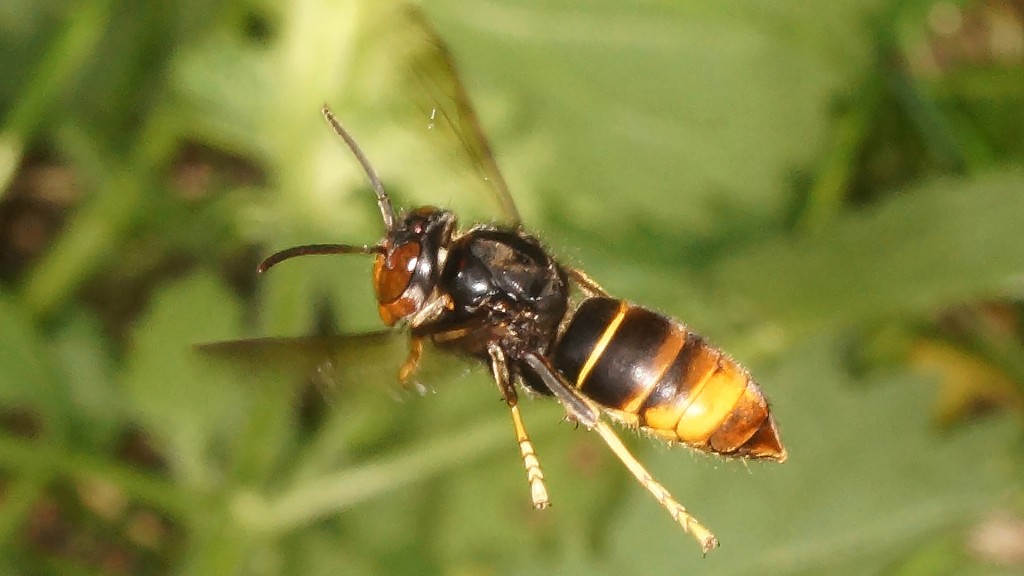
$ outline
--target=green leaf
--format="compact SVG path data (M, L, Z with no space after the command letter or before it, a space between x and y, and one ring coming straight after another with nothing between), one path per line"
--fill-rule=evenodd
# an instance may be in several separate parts
M130 408L146 429L155 434L163 453L169 457L175 474L185 483L202 486L212 481L224 462L216 459L214 449L236 434L238 429L245 421L245 404L236 383L212 370L194 355L193 346L200 343L227 339L240 333L241 311L235 297L212 275L196 273L163 289L155 295L149 309L132 331L132 348L125 368L124 382Z
M626 4L572 0L542 4L465 1L426 4L450 43L482 108L485 129L498 142L499 162L505 166L517 200L535 223L540 216L532 206L553 206L583 228L615 235L607 215L673 230L676 241L700 241L732 230L737 218L748 219L754 231L778 226L788 201L786 193L793 169L819 157L830 122L829 107L836 95L850 88L870 62L874 30L866 23L887 3L843 1L809 9L760 1ZM548 164L527 182L516 177L525 166L505 163L503 141L509 132L539 138L545 145ZM522 123L497 122L509 108L521 108Z
M59 376L53 369L51 355L45 335L37 328L27 308L17 299L0 290L0 351L0 404L10 408L27 409L35 412L43 420L42 425L63 440L70 407L64 394Z
M755 246L722 261L713 272L711 288L737 313L763 318L787 329L811 329L881 317L899 312L925 313L971 299L1001 294L1024 270L1024 252L1020 248L1020 223L1024 213L1024 172L1008 171L971 179L942 179L921 186L861 212L850 212L823 234L794 239L780 238Z
M0 290L0 317L3 321L0 325L0 339L5 343L0 349L0 399L9 404L35 399L39 391L53 385L53 374L49 371L47 356L42 335L36 329L28 313L15 298Z
M115 376L116 368L107 340L96 318L82 313L65 319L59 333L53 338L53 355L65 383L63 393L70 403L72 435L78 445L98 450L110 449L126 424L125 411Z

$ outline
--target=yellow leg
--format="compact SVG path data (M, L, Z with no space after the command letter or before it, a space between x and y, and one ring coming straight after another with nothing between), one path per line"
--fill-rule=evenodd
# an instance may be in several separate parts
M632 454L613 430L603 421L597 421L593 428L597 432L612 451L635 477L641 485L651 493L655 498L683 528L693 536L701 546L704 554L717 547L719 543L711 531L704 526L695 518L660 484Z
M529 438L524 425L517 405L511 405L510 410L517 439L530 487L533 506L538 509L546 509L550 504L548 495L544 481L544 477L532 443Z
M550 503L539 461L522 419L517 403L517 395L510 379L508 367L504 353L498 345L491 345L488 349L491 360L492 373L496 383L501 391L506 402L509 407L518 444L530 487L532 503L535 508L542 509L547 508Z
M548 359L538 354L528 354L523 359L525 366L532 370L535 375L539 377L563 405L571 418L598 433L602 439L644 488L648 490L669 513L671 517L698 541L704 554L718 546L718 541L711 531L704 526L685 509L646 469L631 453L611 427L601 419L601 412L593 402L583 396L552 367Z

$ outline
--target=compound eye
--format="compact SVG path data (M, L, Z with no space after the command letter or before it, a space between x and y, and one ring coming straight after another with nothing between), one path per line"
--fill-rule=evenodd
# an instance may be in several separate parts
M421 252L419 242L410 242L401 245L391 250L386 254L379 254L374 263L373 273L375 292L379 305L382 318L389 325L401 318L413 312L419 304L411 295L404 295L409 286Z

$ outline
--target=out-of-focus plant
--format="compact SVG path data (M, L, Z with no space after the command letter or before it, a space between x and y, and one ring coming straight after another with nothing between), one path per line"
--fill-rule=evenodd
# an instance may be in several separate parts
M0 566L10 573L378 574L383 573L671 573L699 569L721 574L1014 574L1022 569L1024 501L1021 412L1024 384L1021 315L1024 195L1024 15L1013 2L689 3L635 6L614 2L425 2L423 6L368 1L116 3L11 0L0 9ZM583 267L616 294L680 317L749 366L772 400L791 459L782 466L749 466L698 458L639 438L630 443L664 483L718 534L723 546L705 559L589 435L560 422L564 413L553 401L523 404L556 506L542 513L531 510L507 417L487 376L457 362L438 361L423 399L392 383L405 350L353 346L312 365L307 351L278 349L221 362L196 353L193 345L241 337L360 331L377 327L367 262L357 257L291 261L257 282L253 267L268 251L305 242L375 242L382 228L359 167L318 116L327 101L358 138L400 205L437 204L454 208L468 225L501 214L473 159L443 123L458 88L438 56L448 46L526 222L564 261Z

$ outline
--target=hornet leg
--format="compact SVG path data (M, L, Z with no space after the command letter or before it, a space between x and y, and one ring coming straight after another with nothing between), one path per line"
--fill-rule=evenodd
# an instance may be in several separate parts
M568 268L567 272L571 279L575 281L588 297L596 297L594 296L608 297L609 295L599 284L583 271L577 268Z
M399 371L399 379L400 383L403 387L408 388L411 380L415 375L419 368L423 350L423 341L421 337L415 336L411 336L409 342L409 353L405 361Z
M510 410L514 428L530 487L533 506L538 509L547 508L550 504L546 488L543 479L543 474L532 443L526 430L519 411L517 394L511 380L508 365L504 353L498 345L492 343L488 348L493 376Z
M585 426L596 431L602 439L643 487L648 490L669 513L671 517L696 539L701 546L704 554L718 546L718 541L711 531L704 526L685 509L646 469L631 453L611 427L601 419L599 410L575 389L564 382L547 359L535 354L529 354L524 357L524 364L531 369L559 399L572 417Z

